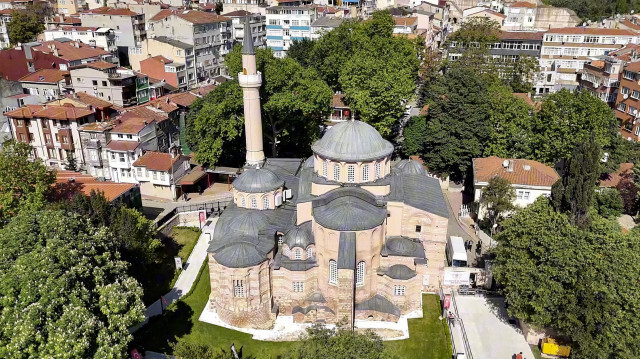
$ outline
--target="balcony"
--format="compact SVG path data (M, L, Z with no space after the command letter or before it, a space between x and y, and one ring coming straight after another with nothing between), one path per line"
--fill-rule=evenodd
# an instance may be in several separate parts
M250 75L246 75L242 73L239 73L238 76L239 85L242 87L260 87L262 83L262 76L260 72L256 73L258 74Z
M90 149L101 149L101 144L100 140L96 139L89 139L87 143L87 148Z

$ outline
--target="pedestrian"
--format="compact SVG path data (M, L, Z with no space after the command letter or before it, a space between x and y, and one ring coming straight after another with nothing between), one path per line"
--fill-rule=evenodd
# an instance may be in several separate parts
M516 359L523 359L523 355L521 351L520 353L516 355Z
M184 191L183 196L185 203L188 199L188 195L187 192L185 192Z

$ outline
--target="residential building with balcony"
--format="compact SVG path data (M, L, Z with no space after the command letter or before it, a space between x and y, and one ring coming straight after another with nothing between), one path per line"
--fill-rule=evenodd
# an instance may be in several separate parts
M161 55L157 55L140 61L140 70L151 77L158 79L163 79L168 84L176 88L180 91L184 91L188 88L186 67L185 63L174 62L173 60ZM195 85L195 79L192 84Z
M153 121L128 115L130 116L122 116L115 120L113 128L110 131L109 141L106 145L107 149L108 166L111 180L118 183L138 183L132 168L133 163L142 155L144 150L148 150L153 151L157 149L156 128L156 123Z
M331 31L335 29L341 25L346 19L341 17L326 16L326 15L317 18L311 25L310 31L310 35L311 39L319 39L323 34Z
M131 70L120 68L111 63L100 61L87 64L84 67L72 69L70 72L73 84L73 89L77 92L84 92L121 107L133 106L138 104L138 98L137 75Z
M80 11L88 9L88 3L84 0L56 0L54 5L56 14L67 15L76 14Z
M11 20L11 9L0 9L0 49L10 48L10 42L8 29L7 25Z
M222 0L224 12L225 11L231 12L240 10L247 11L251 13L264 13L263 9L266 4L267 6L267 1L263 0Z
M393 30L393 34L399 34L404 35L415 34L417 29L418 21L417 17L404 17L394 16L393 18L395 23Z
M256 48L264 48L266 45L266 17L259 13L250 13L244 10L236 10L222 15L232 20L232 33L233 45L244 42L244 23L248 17L250 23L254 46Z
M464 9L462 13L462 23L469 21L474 18L479 18L477 17L486 18L492 20L498 23L502 27L506 18L504 14L482 6L476 6L470 8Z
M45 25L46 29L56 29L65 26L81 26L82 23L80 18L76 16L54 15L46 18L45 21Z
M267 8L266 12L267 46L273 50L276 57L284 58L289 47L293 41L311 37L311 24L315 22L318 17L317 8L297 6L275 6Z
M39 103L45 103L59 98L66 94L71 81L69 72L56 69L42 69L22 77L19 81L26 95L27 94L38 96Z
M627 64L623 67L615 106L615 113L620 125L620 132L623 137L630 140L640 141L640 122L639 124L640 115L639 111L640 107L640 61L636 61Z
M163 36L191 45L193 52L193 58L186 58L186 67L190 68L192 60L194 65L197 82L205 81L212 77L226 74L226 68L223 62L223 56L229 52L233 44L231 35L232 29L232 19L209 12L191 10L163 10L149 20L149 33L157 37ZM188 82L191 73L188 72Z
M65 95L63 98L53 101L47 103L47 105L70 106L78 108L85 108L94 112L94 117L97 122L103 122L115 118L121 109L121 108L111 103L86 93L82 92L73 92L75 93Z
M574 90L579 86L579 76L583 70L584 64L594 58L603 56L620 49L629 44L638 44L638 35L630 30L576 27L574 28L559 28L549 30L544 34L540 58L540 75L534 85L537 94L556 92L563 88Z
M123 65L129 65L129 53L137 54L141 51L142 43L147 37L145 21L145 14L139 14L127 8L119 8L101 7L94 9L85 11L80 13L82 26L104 28L108 28L113 30L115 34L115 40L118 50L118 55Z
M172 200L178 199L178 187L179 179L190 170L190 157L186 156L167 153L148 151L134 162L133 166L136 178L140 186L140 192L143 197L154 197Z
M524 1L517 1L517 2L505 4L504 8L505 16L504 22L502 26L504 30L513 31L531 31L535 29L536 17L536 4Z
M609 56L601 60L592 60L585 63L580 80L580 88L587 90L606 103L613 108L616 102L620 83L620 76L624 67L625 61Z
M80 139L82 145L84 158L86 159L85 168L88 174L98 179L111 180L111 172L109 164L109 154L107 149L107 145L110 140L110 131L114 125L110 120L103 122L96 122L83 125L78 128Z
M69 106L41 105L29 105L4 114L11 123L13 137L18 141L30 144L33 149L34 158L42 160L46 165L57 168L62 168L69 154L75 157L79 166L84 166L85 161L78 129L83 124L95 122L94 112L85 108L77 108Z
M72 26L63 26L56 29L45 30L43 33L46 41L56 40L62 38L70 39L74 41L79 41L85 44L103 49L117 56L116 36L115 33L112 29L107 28Z

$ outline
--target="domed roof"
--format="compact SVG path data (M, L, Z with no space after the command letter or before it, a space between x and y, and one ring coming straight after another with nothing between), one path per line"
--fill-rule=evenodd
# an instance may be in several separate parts
M390 155L393 151L393 145L387 141L370 125L360 121L346 121L335 125L328 130L321 139L315 142L311 147L314 152L322 157L334 160L353 162L362 161L369 161L379 159Z
M390 277L394 279L398 279L403 280L409 279L415 276L416 272L412 270L408 267L404 265L400 264L396 264L396 265L391 266L388 270L386 274Z
M255 245L246 241L240 240L241 241L234 242L226 246L214 255L215 260L220 264L226 267L233 268L243 268L253 266L261 263L266 260L266 256L264 255L256 249Z
M294 228L290 230L286 233L284 237L283 242L288 245L289 248L300 247L304 249L311 243L311 239L307 231L302 228L298 227L294 227Z
M396 166L403 174L413 174L426 175L427 173L423 165L419 162L415 160L410 159L406 159L399 162Z
M359 231L373 228L382 224L387 217L387 211L382 204L377 202L374 196L366 190L355 187L333 189L312 202L312 214L317 223L326 228L341 231Z
M402 254L408 254L415 253L418 248L418 244L404 238L398 237L396 238L392 238L387 240L386 245L389 249L397 253Z
M245 235L257 235L259 230L266 226L268 219L266 215L260 211L256 210L247 211L238 215L231 219L226 227L231 231Z
M264 168L254 169L256 168L248 168L231 184L235 189L241 192L254 193L263 193L271 191L281 187L284 185L284 181L278 177L275 173L268 169Z

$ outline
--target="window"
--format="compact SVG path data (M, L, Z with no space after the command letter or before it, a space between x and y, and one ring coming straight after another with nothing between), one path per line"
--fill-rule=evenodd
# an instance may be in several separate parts
M90 153L90 159L94 161L97 161L98 159L98 151L94 150L91 150Z
M43 118L42 123L43 130L44 129L49 129L48 120L44 120Z
M125 154L123 153L119 153L119 161L121 162L125 162Z
M101 81L102 86L106 87L107 85L107 81Z
M158 172L156 171L152 171L154 181L155 180L157 180L157 176Z
M340 179L340 166L337 164L335 164L333 168L333 178L335 181L339 181Z
M356 276L356 285L358 286L362 286L364 285L365 271L365 263L364 261L360 261L357 265Z
M243 280L233 280L234 297L244 297L244 285Z
M517 199L522 200L529 200L530 194L530 192L528 191L524 191L520 190L518 191L517 192Z
M96 80L92 80L92 84L93 86L97 86L98 85L98 81Z
M263 209L269 209L269 197L267 196L263 198Z
M293 291L296 292L303 292L304 290L304 282L293 282Z
M351 165L350 164L347 168L347 180L352 183L355 182L355 166Z
M323 161L323 176L326 177L328 176L328 161Z
M362 181L364 182L368 182L369 180L369 166L365 164L362 170Z
M421 231L421 225L416 225L415 227L415 231L416 233L420 233Z
M394 295L397 296L404 296L405 294L405 286L399 285L395 285L394 288Z
M379 179L381 176L381 163L379 162L378 161L375 165L375 179Z
M159 180L160 179L162 181L166 180L165 179L165 172L160 172Z
M251 197L251 208L253 209L257 209L257 200L254 196L252 199Z
M24 120L16 120L17 126L20 127L24 127Z
M626 104L622 103L618 103L617 108L617 110L624 112L626 111Z
M303 259L302 258L302 251L301 249L298 249L294 250L294 259L299 260Z
M621 92L624 95L629 94L629 90L631 90L627 87L622 87Z
M312 258L313 256L313 251L312 247L308 247L306 251L307 251L307 258ZM640 128L640 126L637 127Z
M337 284L338 280L338 276L337 263L335 260L330 260L329 263L329 283L332 284Z
M45 134L45 143L50 144L51 144L52 140L51 142L51 138L50 134Z
M138 177L142 177L143 175L142 168L138 167L137 170L137 175Z
M623 73L623 78L631 80L634 80L634 77L635 73L627 70L626 69Z
M244 195L241 199L241 206L244 207L246 206L246 201Z
M632 98L636 99L640 99L640 91L634 90L633 89L631 96Z

